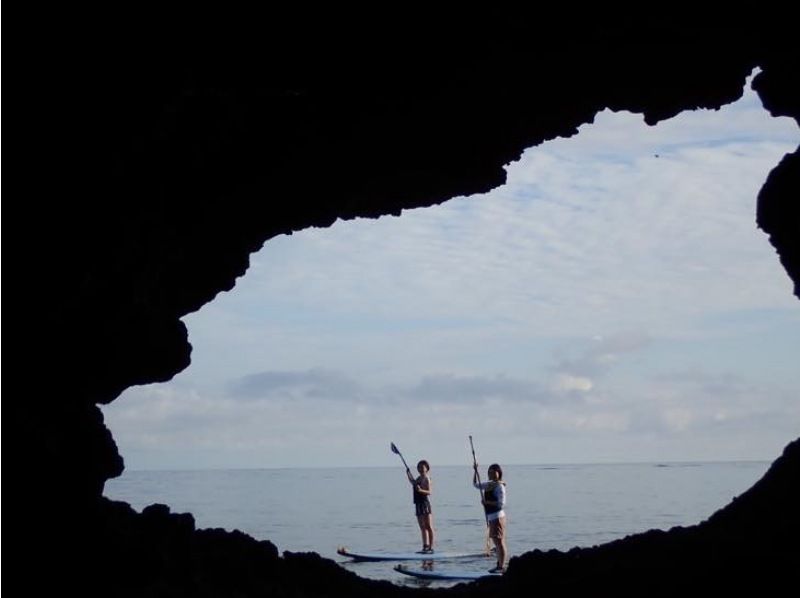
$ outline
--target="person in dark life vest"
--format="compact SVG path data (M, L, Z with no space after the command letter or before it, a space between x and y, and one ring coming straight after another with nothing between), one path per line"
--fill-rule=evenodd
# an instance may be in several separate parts
M419 552L425 554L434 553L434 530L432 520L432 509L430 499L432 492L432 484L431 479L428 474L430 467L426 460L420 460L417 465L417 470L420 474L416 479L412 477L411 473L407 469L407 474L409 481L413 487L413 500L415 507L415 512L421 533L423 546Z
M489 535L496 547L497 566L489 571L495 573L501 573L505 571L505 564L507 552L506 539L506 515L504 511L506 500L506 483L502 480L503 472L499 464L490 465L487 473L489 481L482 483L478 482L477 462L474 467L473 485L482 491L482 500L489 528Z

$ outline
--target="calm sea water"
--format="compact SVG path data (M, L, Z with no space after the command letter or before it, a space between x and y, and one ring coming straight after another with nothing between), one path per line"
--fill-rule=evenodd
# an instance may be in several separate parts
M105 496L124 501L139 510L154 502L168 504L174 512L192 512L199 528L239 529L256 538L271 540L281 551L316 552L363 576L414 585L422 583L392 571L393 563L351 563L336 554L338 545L357 551L406 552L420 549L420 537L411 500L411 490L402 468L343 468L185 471L129 471L106 485ZM511 556L534 549L587 547L653 528L663 529L699 523L751 486L768 470L769 462L728 462L716 463L606 464L580 465L505 465L503 478L507 481L508 546ZM478 492L471 485L471 467L444 466L431 468L436 549L440 551L480 551L484 543L485 525ZM480 559L436 566L484 571L493 565L492 560Z

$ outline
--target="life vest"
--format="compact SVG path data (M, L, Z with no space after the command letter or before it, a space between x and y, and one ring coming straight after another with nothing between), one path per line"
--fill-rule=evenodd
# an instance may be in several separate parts
M419 486L416 483L413 487L413 500L414 504L423 503L429 500L429 496L418 491Z
M496 502L497 498L495 495L495 489L498 485L495 483L490 483L490 485L485 489L483 493L484 497L484 501L491 501ZM484 503L484 508L487 515L499 512L502 509L496 504L491 505Z

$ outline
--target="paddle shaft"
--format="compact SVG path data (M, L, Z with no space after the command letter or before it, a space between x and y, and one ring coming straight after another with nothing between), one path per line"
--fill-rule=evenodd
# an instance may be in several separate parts
M397 452L400 457L407 470L410 471L410 469L406 462L401 453Z
M479 485L481 484L480 475L478 471L478 467L474 447L472 436L470 434L469 438L473 459L473 463L474 469L476 476L477 481ZM480 488L478 488L482 506L483 506L483 490ZM486 512L485 514L487 528L489 525L488 514Z
M410 469L403 456L399 449L393 444L395 443L391 443L391 448L392 452L394 452L399 455L407 471L410 473Z

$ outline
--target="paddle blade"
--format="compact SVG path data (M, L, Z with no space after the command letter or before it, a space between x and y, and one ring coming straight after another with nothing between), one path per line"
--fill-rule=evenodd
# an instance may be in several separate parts
M396 454L400 454L399 450L397 448L393 442L391 442L390 445L391 451Z

